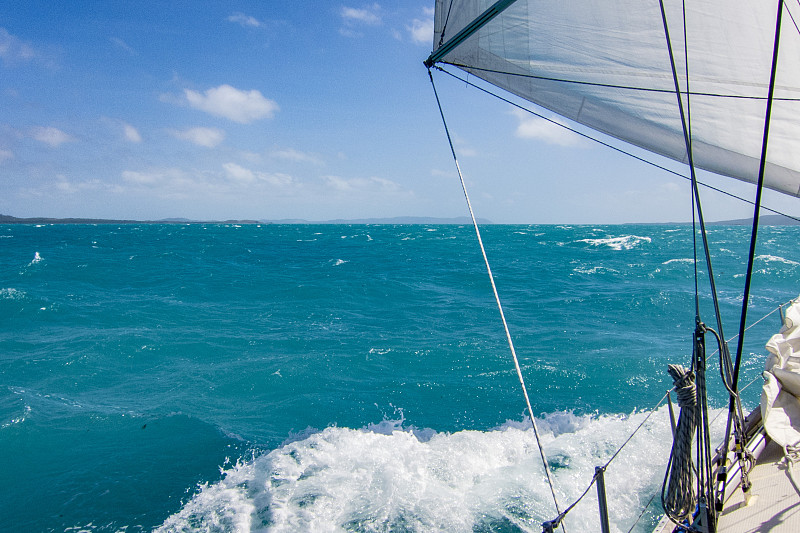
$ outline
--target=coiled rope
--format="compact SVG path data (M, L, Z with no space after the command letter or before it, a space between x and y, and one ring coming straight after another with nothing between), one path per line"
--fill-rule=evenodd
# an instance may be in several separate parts
M679 380L675 387L666 393L650 410L649 414L645 418L611 457L601 468L604 472L650 418L669 397L670 392L678 390L678 384L683 385L682 392L678 393L678 403L683 407L681 398L687 399L691 406L692 401L692 397L696 397L696 392L692 392L692 386L688 386L690 380L691 372L676 364L675 367L683 370L678 371ZM577 499L572 503L555 519L548 523L557 525L588 493L591 488L597 480L597 473L595 473L587 487ZM642 510L637 518L629 528L627 533L631 533L645 514L650 505L657 494L656 492L648 501L647 504L643 506ZM783 304L768 312L762 317L749 325L748 330L764 320L776 312L780 311L783 307L793 303L794 299L788 302ZM760 373L751 381L746 385L740 389L740 393L761 379ZM695 399L694 404L694 417L697 421L697 408ZM723 414L727 411L721 410L717 415L712 423ZM686 439L684 439L682 447L686 448ZM694 468L690 467L690 473L694 473ZM691 487L691 482L687 485ZM688 439L690 443L692 439ZM796 486L800 487L800 483ZM664 495L662 492L662 500Z
M679 405L681 409L675 435L675 440L668 463L667 472L662 490L662 501L665 512L674 521L679 523L690 518L694 512L697 501L693 486L694 478L692 456L692 443L697 426L698 416L696 387L693 373L681 365L671 365L667 369L673 379Z

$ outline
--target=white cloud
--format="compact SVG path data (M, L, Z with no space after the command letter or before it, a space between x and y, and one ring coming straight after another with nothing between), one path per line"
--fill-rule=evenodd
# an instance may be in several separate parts
M259 173L259 179L271 185L276 186L280 186L285 187L294 184L294 180L290 175L282 173Z
M223 166L227 176L234 181L243 182L252 182L256 180L256 176L254 172L235 163L225 163Z
M170 132L176 137L193 143L197 145L209 148L213 148L219 145L225 139L225 131L216 128L196 127L181 131L176 131Z
M266 98L257 90L243 91L226 84L209 89L202 94L196 91L184 89L185 97L190 106L216 116L227 118L235 122L246 124L264 118L271 118L279 108L276 102Z
M273 151L270 155L275 158L295 162L300 162L311 163L317 165L322 165L323 163L321 159L317 155L300 151L290 148L286 149Z
M347 24L363 24L372 26L376 26L382 24L381 10L380 5L376 3L371 6L360 9L349 7L342 7L340 13L341 16Z
M401 187L395 182L386 179L373 177L371 178L351 178L349 179L336 176L323 176L323 179L327 186L337 191L350 193L359 192L397 192L401 191Z
M453 141L455 146L455 150L459 158L475 157L479 155L479 152L473 147L464 139L454 135Z
M136 50L134 49L124 41L120 38L116 37L111 37L110 40L114 45L128 53L129 55L133 56L137 54Z
M34 45L11 34L4 28L0 26L0 59L5 65L10 67L22 63L34 63L47 68L54 69L58 68L57 58L59 55L58 50L52 46L43 47Z
M411 25L408 29L413 42L418 44L431 45L433 40L434 24L433 17L434 11L430 8L424 8L425 19L413 19Z
M14 159L14 153L9 150L4 150L0 149L0 164L8 160Z
M135 143L140 143L142 140L141 136L136 128L129 124L123 122L124 137L129 141Z
M35 127L32 131L32 137L37 140L53 147L57 147L64 143L75 141L75 138L55 127Z
M12 63L18 61L30 61L36 57L36 53L31 45L12 35L4 28L0 28L0 57L7 63Z
M70 181L63 175L57 175L56 180L52 185L59 193L74 194L92 191L100 191L104 193L119 192L123 192L119 186L112 184L106 183L98 179L94 179L81 181Z
M243 184L265 183L274 186L287 186L292 185L294 181L291 176L280 173L270 173L254 171L241 166L235 163L225 163L223 167L229 180Z
M124 170L121 174L123 182L117 187L117 191L126 194L138 194L151 195L152 198L156 198L185 201L191 199L199 199L214 192L208 188L204 182L203 172L195 170L188 172L175 166L165 168L155 168L143 171Z
M574 146L582 144L582 139L576 134L558 125L560 122L554 123L549 121L517 109L512 112L519 121L515 134L520 138L540 140L549 144L564 146Z
M261 22L255 18L251 16L246 15L240 12L238 12L231 15L227 18L228 21L239 24L244 27L252 27L256 28L261 26Z

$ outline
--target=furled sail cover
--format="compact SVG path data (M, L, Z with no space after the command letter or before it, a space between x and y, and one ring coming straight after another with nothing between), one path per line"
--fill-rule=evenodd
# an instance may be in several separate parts
M796 450L800 442L800 297L785 311L784 324L779 333L772 336L766 346L770 354L766 361L763 375L765 382L762 389L761 408L765 428L769 436L783 448L792 447Z
M558 114L622 140L678 161L688 161L659 1L655 0L518 0L437 61L453 65ZM685 107L688 85L694 163L697 167L750 182L757 182L772 57L777 9L776 0L686 0L685 48L683 1L665 0L667 20ZM800 197L800 35L794 21L800 24L800 5L794 3L784 8L775 96L770 129L765 187ZM495 4L497 0L436 0L434 51Z

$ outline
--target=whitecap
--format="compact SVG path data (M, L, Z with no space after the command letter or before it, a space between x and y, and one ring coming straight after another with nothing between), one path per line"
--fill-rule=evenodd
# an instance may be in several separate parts
M601 273L615 273L619 271L601 266L595 266L590 268L586 267L577 267L572 271L579 274L583 274L590 275Z
M761 260L769 263L772 262L778 262L790 265L800 265L800 263L798 262L783 258L784 257L769 255L760 255L756 257L757 260Z
M20 300L25 298L26 294L25 292L17 289L11 288L2 288L0 291L0 299L16 300Z
M576 242L583 242L598 247L604 245L616 250L631 249L640 244L645 243L649 243L653 240L649 237L645 237L633 235L627 235L623 236L594 239L582 239Z

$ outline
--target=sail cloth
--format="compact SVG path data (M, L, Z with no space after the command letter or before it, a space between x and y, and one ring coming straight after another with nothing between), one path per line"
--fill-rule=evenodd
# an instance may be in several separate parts
M784 324L779 333L770 338L766 346L770 353L765 364L764 382L761 399L761 408L765 429L770 437L785 449L800 446L800 296L785 312Z
M678 161L687 162L686 149L660 7L658 0L517 0L437 61L451 64L557 114L614 137ZM690 104L694 166L755 184L758 176L777 13L776 0L664 0L666 15L685 109ZM800 96L800 35L793 21L800 23L800 5L785 6L764 186L791 195L800 196ZM491 8L497 0L436 0L433 52Z

